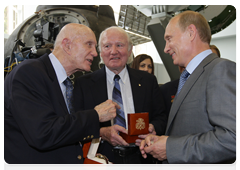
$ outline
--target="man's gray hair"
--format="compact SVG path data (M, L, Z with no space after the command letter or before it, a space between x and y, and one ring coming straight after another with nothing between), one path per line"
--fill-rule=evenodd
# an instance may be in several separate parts
M103 36L106 32L107 31L110 29L117 29L119 31L123 33L127 36L128 46L128 51L130 51L132 47L133 44L131 39L127 32L122 28L117 26L112 26L105 29L105 30L101 32L98 43L98 48L99 52L101 52L101 48L102 38Z

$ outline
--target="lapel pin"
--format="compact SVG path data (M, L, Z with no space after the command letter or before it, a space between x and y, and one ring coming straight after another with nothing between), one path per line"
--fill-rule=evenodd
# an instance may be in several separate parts
M141 84L138 85L141 86Z

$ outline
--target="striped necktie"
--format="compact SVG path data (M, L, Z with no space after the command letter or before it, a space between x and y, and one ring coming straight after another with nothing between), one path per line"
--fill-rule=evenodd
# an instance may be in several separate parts
M73 86L71 81L69 77L68 77L63 81L65 82L63 82L66 87L66 96L68 108L70 114L74 113L73 100Z
M182 88L188 78L189 74L190 76L189 72L185 69L182 73L180 77L178 88L176 96L178 95Z
M118 104L121 108L122 109L117 109L117 115L114 120L114 124L117 124L125 128L126 128L125 116L124 113L123 108L123 104L122 100L121 91L119 83L119 79L120 79L119 75L115 75L114 79L115 85L113 89L112 98L112 100Z

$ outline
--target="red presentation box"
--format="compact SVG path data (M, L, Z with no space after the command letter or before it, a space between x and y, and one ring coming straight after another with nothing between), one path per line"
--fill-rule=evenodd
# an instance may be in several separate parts
M98 154L97 153L98 148L100 143L101 138L96 138L98 139L93 139L87 143L84 144L83 149L84 164L112 164L112 163L108 161L108 160L104 155Z
M120 131L120 136L122 136L125 141L129 143L135 143L135 140L138 139L138 135L144 134L148 134L150 132L148 131L149 125L149 113L147 112L143 113L136 113L128 114L128 134L122 133Z

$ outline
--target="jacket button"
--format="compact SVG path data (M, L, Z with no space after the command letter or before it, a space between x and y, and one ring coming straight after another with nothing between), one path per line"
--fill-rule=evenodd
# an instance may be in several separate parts
M95 136L91 135L91 139L92 138Z
M79 154L77 158L80 160L81 160L82 156L80 155Z

